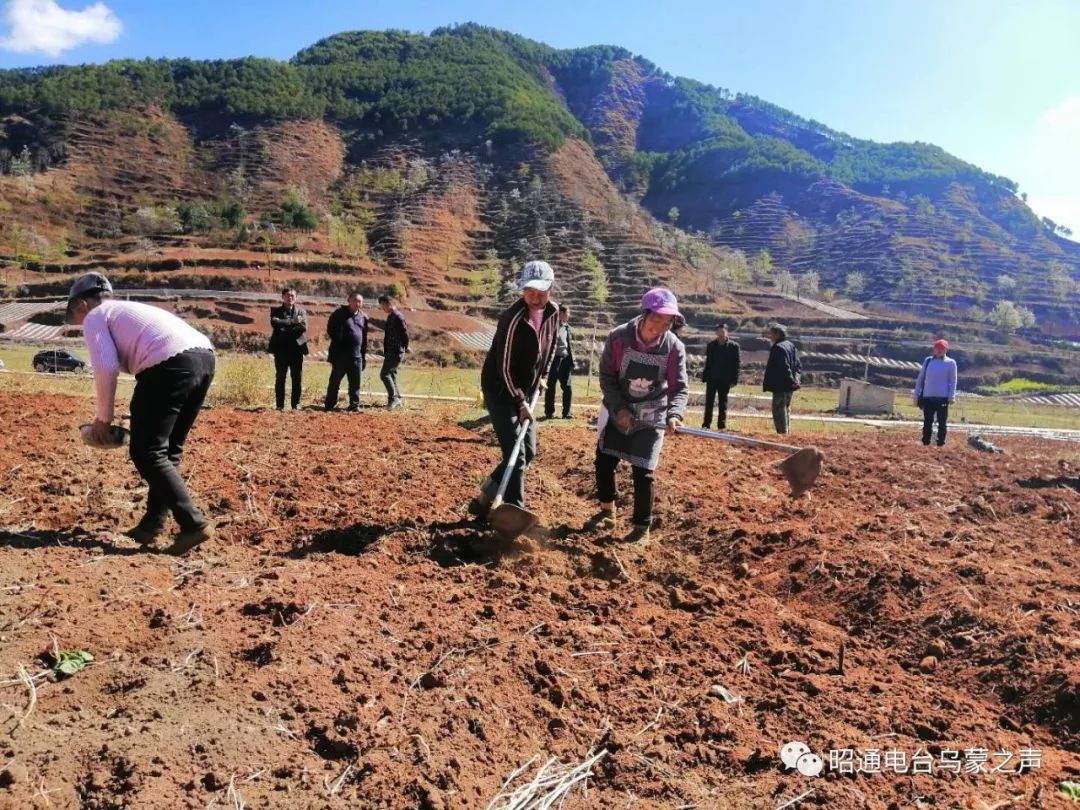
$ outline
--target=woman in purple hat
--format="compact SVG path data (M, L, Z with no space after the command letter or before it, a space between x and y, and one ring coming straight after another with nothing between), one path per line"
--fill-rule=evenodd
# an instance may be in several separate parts
M665 434L672 435L683 420L688 401L688 382L685 346L671 331L672 323L681 318L674 293L665 288L653 288L642 297L642 315L614 329L607 338L601 359L599 376L603 399L598 426L599 438L595 465L600 513L590 522L594 527L612 529L616 524L615 502L617 494L615 475L620 459L632 465L634 487L633 528L625 540L642 544L649 540L653 500L652 484L654 471L658 465Z

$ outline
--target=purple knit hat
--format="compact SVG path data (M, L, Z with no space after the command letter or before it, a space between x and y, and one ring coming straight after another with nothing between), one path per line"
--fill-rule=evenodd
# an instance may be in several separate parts
M668 289L660 287L652 289L645 293L641 301L641 310L662 315L676 316L681 317L675 295Z

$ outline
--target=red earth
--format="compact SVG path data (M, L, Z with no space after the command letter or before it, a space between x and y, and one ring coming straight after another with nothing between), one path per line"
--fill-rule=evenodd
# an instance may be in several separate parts
M780 808L971 808L1066 806L1057 783L1080 778L1080 575L1077 568L1080 456L1075 445L1003 438L1004 456L984 455L961 443L926 449L904 432L850 433L818 439L827 467L810 497L791 502L773 465L775 455L681 435L668 444L658 477L655 542L643 548L582 528L592 511L592 429L582 422L545 424L527 491L549 531L505 545L467 521L463 506L496 458L489 429L446 407L346 414L207 411L197 423L184 467L198 498L219 525L219 538L181 559L142 550L117 532L136 521L146 492L124 455L85 448L73 429L91 413L86 398L4 393L0 403L0 808L486 808L510 774L539 756L512 787L526 782L549 756L571 766L603 751L587 789L573 791L566 808ZM933 759L932 776L830 770L829 749L894 751ZM90 651L95 661L69 678L37 677L33 694L19 675L46 672L53 647ZM825 773L815 778L784 769L779 747L797 739L825 758ZM1033 751L1025 773L948 773L939 767L955 751L977 768L977 748L990 752L986 769L1016 770L1021 749Z

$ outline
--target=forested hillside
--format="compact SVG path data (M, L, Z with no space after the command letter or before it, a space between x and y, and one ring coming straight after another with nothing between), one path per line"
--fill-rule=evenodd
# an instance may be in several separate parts
M986 320L994 307L1012 306L1020 327L1075 323L1080 299L1080 248L1062 227L1034 215L1015 184L925 143L879 144L845 134L751 96L677 77L617 46L557 50L512 34L469 24L422 35L399 32L348 32L319 41L286 63L255 57L228 61L158 60L0 71L0 171L0 205L5 213L0 240L9 257L44 262L107 240L163 238L223 231L250 245L269 230L319 233L336 253L407 266L402 233L424 242L424 217L409 219L404 200L421 195L423 212L447 190L430 185L448 160L471 168L456 175L455 189L469 188L476 206L445 270L507 279L520 256L542 254L572 268L585 285L595 259L609 282L682 273L687 285L715 289L768 280L780 288L946 317ZM511 217L522 194L548 194L547 216ZM607 175L599 192L590 164L598 161ZM604 210L590 210L584 199L604 197ZM470 287L479 300L490 282ZM635 233L630 250L620 237Z

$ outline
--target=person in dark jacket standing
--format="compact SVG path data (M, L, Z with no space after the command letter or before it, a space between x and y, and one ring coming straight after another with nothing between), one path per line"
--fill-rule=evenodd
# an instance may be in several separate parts
M719 430L725 430L728 401L730 388L737 385L741 362L741 353L739 344L729 340L727 323L719 323L716 327L716 338L708 344L706 351L706 361L701 380L706 383L705 406L703 429L710 429L712 422L713 404L717 404L717 425Z
M270 319L272 328L269 349L274 358L275 366L275 394L277 411L284 410L286 374L291 376L291 406L293 410L298 409L301 399L303 358L308 352L306 332L307 322L305 310L296 304L297 296L295 290L288 288L282 291L282 305L271 309Z
M572 374L574 367L573 344L572 330L568 322L570 313L569 306L559 305L559 323L556 340L555 352L546 384L545 399L545 418L552 419L555 412L555 396L556 382L562 387L562 418L567 419L571 418L572 393Z
M778 434L785 434L789 432L790 422L790 408L794 391L801 387L801 364L797 349L787 338L786 327L774 323L769 326L769 336L773 343L769 354L763 382L763 390L772 393L772 411L775 428Z
M482 369L481 384L484 399L502 454L502 459L482 485L480 494L469 503L468 511L482 520L486 519L514 445L519 426L528 422L526 439L517 459L504 496L505 503L524 508L524 473L537 452L536 421L528 403L537 386L542 384L555 350L558 328L558 309L550 300L550 289L554 281L554 271L545 261L530 261L524 265L519 283L523 296L500 315L493 340Z
M937 446L943 446L946 440L948 412L949 405L955 403L957 384L957 365L954 359L947 356L949 345L946 340L940 339L934 342L931 355L924 360L913 392L916 403L923 411L924 416L922 436L922 443L927 446L931 443L933 424L937 420Z
M336 409L340 384L343 377L347 377L349 403L348 410L354 412L360 410L359 397L362 372L365 366L368 343L369 320L363 310L364 299L362 294L355 292L349 296L347 305L340 307L331 314L327 324L327 333L330 339L328 358L332 368L325 399L325 410L331 411Z
M387 316L384 331L384 356L380 377L387 391L389 409L401 408L404 404L397 385L397 374L405 353L409 351L410 335L404 318L396 307L396 302L390 295L382 295L378 298L380 307Z

